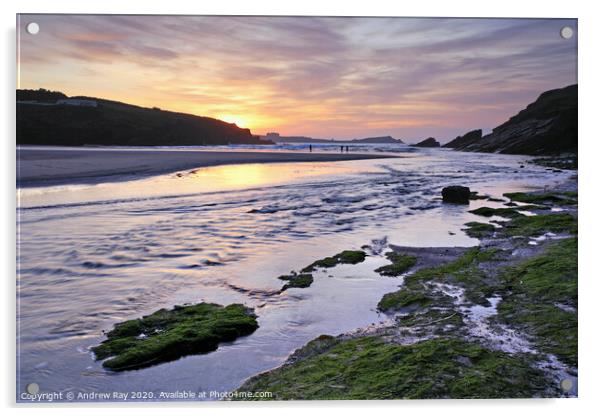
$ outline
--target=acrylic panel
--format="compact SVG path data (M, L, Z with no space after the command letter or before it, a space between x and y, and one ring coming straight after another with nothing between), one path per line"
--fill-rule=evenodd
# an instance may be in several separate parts
M17 196L17 401L22 403L156 401L507 398L577 397L577 34L577 19L116 15L22 14L17 16L18 81L16 94Z

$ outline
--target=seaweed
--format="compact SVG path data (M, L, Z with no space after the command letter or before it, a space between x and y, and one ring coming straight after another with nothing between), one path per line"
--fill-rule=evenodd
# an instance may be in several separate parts
M545 396L550 394L548 384L542 372L533 368L528 357L490 350L477 344L447 337L441 337L407 345L388 343L377 337L368 336L354 339L333 339L312 341L305 347L306 351L302 360L295 360L277 369L251 378L237 391L271 391L271 397L257 399L278 400L401 399L466 398L511 398ZM310 348L313 342L318 342L318 347Z
M491 224L478 222L469 222L464 224L467 228L463 229L468 236L475 238L480 238L479 239L490 236L495 232L495 226Z
M377 306L380 311L397 310L409 307L416 305L422 307L430 304L432 299L420 292L407 290L408 289L402 289L395 292L385 294L379 302Z
M393 252L387 253L387 257L392 263L389 265L382 266L374 271L385 276L391 276L393 277L398 276L406 272L414 266L417 261L417 257L401 253Z
M205 353L215 350L221 342L232 341L239 337L253 333L258 327L256 317L251 310L240 304L233 304L226 306L208 303L200 303L195 305L185 306L177 306L170 310L161 309L148 316L123 322L115 325L114 329L107 333L107 339L97 346L92 348L97 360L105 360L103 366L114 371L121 371L142 368L165 362L172 361L187 355Z
M528 259L513 267L509 267L502 275L503 291L508 294L498 306L497 320L519 326L524 331L532 336L541 350L557 355L564 362L573 366L577 366L577 238L570 238L551 245L544 254Z
M531 216L524 216L515 218L505 224L502 233L507 236L516 236L533 237L542 235L548 232L577 234L577 218L571 214L565 213L550 213Z
M280 276L278 279L288 281L282 288L283 291L290 288L307 288L313 283L314 279L312 274L308 273L303 273L299 274L295 273L291 273L293 274Z
M355 264L360 263L364 261L366 257L366 252L359 250L345 250L333 256L324 258L316 261L302 270L303 273L313 272L316 268L330 268L334 267L338 264Z
M554 193L550 192L546 193L533 193L515 192L513 193L505 193L504 196L512 200L512 201L533 204L543 204L566 205L573 205L577 204L576 196L577 198L576 192L561 193L563 192Z

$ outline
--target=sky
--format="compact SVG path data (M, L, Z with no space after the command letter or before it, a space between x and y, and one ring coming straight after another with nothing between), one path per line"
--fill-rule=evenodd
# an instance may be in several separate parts
M577 20L530 19L353 18L299 17L167 16L69 15L20 15L18 31L18 87L61 91L70 96L83 95L218 118L250 129L255 134L278 132L282 135L300 135L322 138L357 138L390 135L411 143L432 136L443 142L477 128L489 131L536 99L541 92L577 83ZM564 40L559 33L563 26L572 26L576 35ZM28 34L24 28L31 22L39 23L40 31L35 35Z

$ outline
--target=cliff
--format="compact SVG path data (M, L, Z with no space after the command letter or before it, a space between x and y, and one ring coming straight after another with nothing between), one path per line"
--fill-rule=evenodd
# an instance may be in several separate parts
M453 140L442 146L442 147L446 148L450 148L457 149L465 147L476 142L482 138L482 129L477 129L479 130L474 130L469 132L462 136L458 136Z
M493 129L492 133L485 136L479 140L470 141L462 145L455 146L456 150L483 152L491 152L512 154L547 155L571 152L577 152L578 120L577 100L578 96L578 88L576 84L564 88L552 90L543 93L531 104L504 123Z
M85 145L154 146L193 145L262 144L270 143L253 136L250 131L220 120L188 114L166 111L156 108L146 108L119 102L90 97L67 97L62 93L43 90L17 90L17 105L16 122L17 144L54 145L78 146Z

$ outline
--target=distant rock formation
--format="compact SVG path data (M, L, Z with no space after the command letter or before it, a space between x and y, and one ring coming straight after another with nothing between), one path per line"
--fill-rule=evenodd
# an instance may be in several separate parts
M331 143L335 140L329 139L317 139L309 137L303 136L282 136L278 133L274 132L271 132L259 137L264 140L268 140L272 141L276 143L308 143L306 144L315 143Z
M270 140L274 142L281 143L326 143L333 144L356 143L379 144L404 144L402 140L393 138L392 136L384 136L355 139L346 140L342 139L319 139L302 136L282 136L278 133L274 132L270 132L263 136L260 137L265 140Z
M17 144L54 145L79 146L85 145L154 146L193 145L262 144L271 144L272 142L261 140L247 129L217 119L176 112L164 111L158 108L145 108L119 102L90 97L68 97L63 93L41 89L39 90L17 90L16 133Z
M352 140L351 143L365 143L386 144L403 144L404 142L400 139L396 139L391 136L380 136L378 137L372 137Z
M457 136L456 138L441 147L447 148L451 148L455 149L462 148L474 143L478 142L482 137L482 129L477 129L479 130L474 130L467 133L462 136Z
M481 139L455 147L457 150L483 152L491 152L512 154L547 155L573 152L577 152L578 117L577 100L579 87L575 84L564 88L552 90L542 93L536 100L506 122L493 129L492 133L485 136Z
M440 143L434 138L430 137L418 143L413 145L415 147L423 147L427 148L440 147Z

